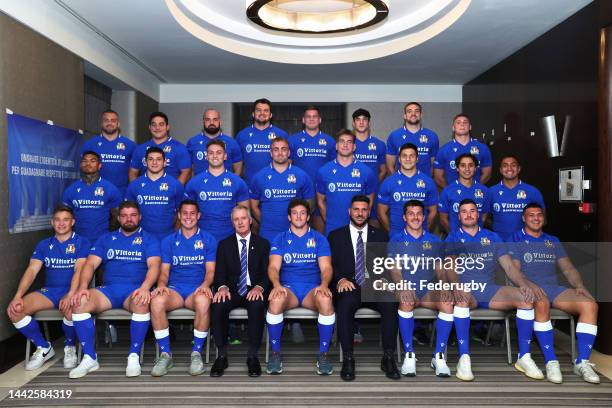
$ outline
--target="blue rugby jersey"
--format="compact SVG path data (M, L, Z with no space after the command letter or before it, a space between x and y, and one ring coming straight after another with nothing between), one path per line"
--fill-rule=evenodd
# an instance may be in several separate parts
M86 151L94 151L100 155L102 166L100 170L101 177L113 183L119 190L123 196L129 183L128 176L131 159L134 151L136 147L136 143L124 136L120 135L114 140L110 141L101 135L96 135L84 143L79 151L81 155Z
M73 209L76 222L74 228L76 233L86 238L91 242L96 242L99 237L108 231L109 227L110 214L110 210L119 206L122 201L122 197L118 189L110 182L100 177L89 186L81 180L77 180L73 183L64 191L62 200L64 204Z
M521 262L521 270L529 280L541 286L554 285L558 285L557 272L557 264L558 260L568 256L558 238L549 234L542 233L540 237L535 237L526 233L524 229L519 229L513 236L510 245L513 258Z
M224 162L226 169L232 171L232 164L242 161L242 153L238 142L230 136L222 133L213 138L207 136L200 132L189 139L186 146L188 151L189 151L194 170L194 176L204 171L208 168L207 153L207 145L209 141L218 139L224 142L226 147L226 152L227 158Z
M451 231L457 230L460 226L458 214L459 214L459 203L465 199L472 199L476 204L479 214L478 223L482 228L482 214L487 214L491 212L490 208L491 204L491 195L489 189L484 185L478 182L474 181L471 187L466 187L457 180L450 184L443 189L439 199L438 208L439 212L448 214L450 227Z
M455 160L459 155L468 153L474 155L479 161L479 165L476 169L475 180L480 180L481 176L481 169L485 167L492 167L492 157L489 148L484 144L475 139L471 139L465 146L453 139L441 147L436 156L434 163L434 169L443 169L447 185L458 179L458 174L456 168Z
M270 153L271 147L271 141L278 136L285 138L289 137L286 132L271 123L267 128L260 130L253 125L245 128L236 135L236 140L240 146L244 165L244 177L250 187L252 179L257 172L271 163L271 157Z
M405 230L392 236L388 245L390 258L398 255L403 256L404 254L415 259L422 258L422 262L415 262L418 266L411 270L402 270L403 279L418 283L419 280L426 280L431 281L435 276L435 266L440 264L432 261L425 261L426 258L433 259L438 258L443 262L445 254L443 244L439 237L424 230L419 238L415 238ZM407 267L411 268L415 265L409 263Z
M90 242L85 238L73 232L68 240L62 242L58 241L56 237L54 236L41 240L37 245L30 259L37 259L44 263L45 275L44 287L69 287L73 277L75 265L78 259L82 259L87 258L90 248Z
M490 188L491 202L491 213L493 217L492 229L506 241L510 241L513 234L522 228L523 224L522 217L522 213L525 206L532 202L538 203L545 209L545 205L542 195L536 187L521 181L512 189L506 187L501 180L500 182Z
M274 169L272 164L264 168L257 173L253 179L250 188L250 198L260 201L261 217L260 235L271 242L275 236L289 228L289 222L287 216L287 211L288 205L292 199L297 198L308 200L314 198L315 194L313 182L309 176L300 168L291 164L284 172L280 173Z
M426 128L422 128L414 134L403 126L389 133L387 141L387 154L398 157L401 146L407 143L411 143L418 147L418 156L417 169L428 176L432 175L431 159L436 157L439 150L439 140L438 136L433 130Z
M139 170L141 175L146 172L146 151L151 147L159 147L165 152L166 165L165 169L166 173L173 177L178 178L182 170L191 169L191 159L187 148L180 142L175 140L171 137L162 143L157 144L151 139L144 143L137 146L133 154L130 167Z
M217 241L211 234L199 228L191 238L186 238L180 230L164 238L161 244L162 263L170 265L170 272L168 285L179 285L188 284L199 285L205 280L206 262L215 262L216 258Z
M336 144L334 138L320 131L315 137L311 136L305 130L296 133L289 138L289 145L291 153L290 158L294 164L301 168L310 176L312 180L315 180L319 169L336 157L336 152L335 148Z

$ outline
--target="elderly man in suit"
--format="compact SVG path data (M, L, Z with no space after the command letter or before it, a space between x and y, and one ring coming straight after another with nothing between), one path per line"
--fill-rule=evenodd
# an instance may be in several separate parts
M213 298L212 313L213 332L219 353L211 370L211 377L221 377L228 366L228 362L226 350L227 346L229 315L231 310L240 307L246 308L248 312L248 336L249 346L247 358L248 375L252 377L261 376L261 367L257 355L261 342L265 320L266 306L264 294L269 286L267 274L270 246L268 241L251 232L252 217L248 208L242 205L237 205L232 209L231 218L236 233L219 242L217 252L217 261L214 285L217 290Z
M386 299L380 298L380 293L376 294L369 286L366 278L371 277L374 256L386 256L386 243L388 239L386 232L368 225L371 206L369 197L362 195L357 195L352 198L351 205L349 209L350 223L343 227L332 231L329 236L334 274L334 282L336 303L338 334L343 350L343 364L340 377L347 382L355 379L355 362L353 354L354 315L358 308L365 307L377 310L381 315L381 330L384 353L381 362L381 369L389 379L400 379L400 374L394 359L395 342L398 328L397 317L397 304L393 298ZM379 245L372 245L366 250L366 243L379 243ZM365 303L364 299L373 300Z

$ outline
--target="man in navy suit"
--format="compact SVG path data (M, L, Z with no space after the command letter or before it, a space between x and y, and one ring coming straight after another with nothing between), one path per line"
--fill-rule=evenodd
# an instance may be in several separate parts
M264 294L268 288L269 284L267 274L270 246L268 241L251 232L252 217L248 208L238 204L232 209L231 218L236 233L219 242L217 250L217 260L214 283L217 291L213 298L212 313L212 322L213 332L219 352L218 356L211 369L211 377L220 377L228 366L226 350L227 346L229 315L231 310L240 307L246 308L248 312L248 332L249 346L247 358L248 376L255 377L261 375L261 367L257 355L261 342L265 320L266 306Z
M400 379L400 374L394 359L395 341L398 328L397 317L397 303L391 299L384 301L373 301L363 302L364 299L376 300L366 278L371 278L373 259L377 254L384 257L386 253L386 243L388 239L386 232L368 225L371 206L369 197L362 195L357 195L352 198L351 205L349 209L350 223L343 227L332 231L329 236L334 274L334 281L336 304L338 335L343 351L343 363L341 375L342 380L350 381L355 378L355 362L353 354L354 315L358 308L365 307L377 310L381 315L381 331L384 354L381 363L381 369L389 379ZM371 245L366 249L366 243L379 243L379 245Z

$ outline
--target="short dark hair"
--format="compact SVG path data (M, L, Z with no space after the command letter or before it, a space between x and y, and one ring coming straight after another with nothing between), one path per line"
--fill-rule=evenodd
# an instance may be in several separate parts
M422 105L420 103L416 102L412 101L414 102L409 102L404 105L404 114L406 111L407 107L411 105L415 105L418 106L421 111L423 110L422 107Z
M544 209L539 203L533 202L529 202L523 209L523 215L528 209L533 208L537 208L543 211L544 211Z
M69 212L74 219L74 212L72 208L64 204L60 204L53 209L53 211L52 215L55 216L55 214L59 213L60 212Z
M338 141L339 141L340 137L344 135L348 135L352 137L354 143L356 139L356 136L354 132L346 128L341 128L335 135L335 140Z
M510 154L504 154L501 158L500 163L500 165L502 161L508 158L514 159L520 166L520 161L518 157L514 154L508 153Z
M256 100L253 103L253 107L252 111L254 112L257 104L265 104L269 106L271 112L272 108L272 104L271 101L265 98L261 98Z
M85 157L87 155L92 155L96 157L98 162L102 163L101 162L101 156L96 152L92 150L86 150L88 151L84 151L81 156L81 159Z
M167 126L169 123L168 117L165 113L158 111L155 112L151 113L149 117L149 124L155 117L159 117L163 118Z
M369 120L371 119L371 116L369 111L365 109L361 108L355 110L352 115L352 119L354 120L360 116L364 116L365 117Z
M309 215L311 211L309 202L303 199L297 198L295 198L289 202L287 213L288 211L288 215L291 215L291 210L296 207L299 206L304 206L306 209Z
M148 148L145 154L145 159L148 158L149 154L154 153L159 153L161 154L163 159L165 160L165 152L159 147L155 146Z
M405 214L408 208L411 207L420 207L424 214L425 209L424 205L421 201L412 199L407 201L406 201L403 206L403 213Z
M476 168L477 167L479 166L479 161L473 154L469 153L464 153L456 157L455 162L455 166L458 167L461 160L465 158L470 158L473 162Z
M212 146L218 146L222 147L225 152L226 148L226 145L224 141L220 139L216 138L209 141L206 146L207 149Z
M465 117L471 123L472 123L471 119L467 114L463 113L458 113L460 114L455 115L452 122L454 123L457 119L461 117Z
M464 205L471 204L475 206L478 210L478 207L475 201L469 198L467 198L462 200L461 200L459 204L459 209Z
M359 194L358 195L354 195L351 200L351 205L356 202L364 202L370 205L370 200L368 196L367 195Z
M275 143L282 142L283 142L289 145L289 140L281 136L276 136L275 138L271 140L271 148Z
M124 201L118 206L118 213L120 213L123 209L130 208L135 208L140 214L140 208L138 204L134 201L128 200Z
M119 114L115 111L111 109L107 109L100 113L100 120L104 114L113 114L117 116L119 119Z
M186 199L182 201L181 202L179 206L178 211L179 212L182 210L183 206L190 205L194 205L199 213L200 211L198 203L198 202L192 199Z
M319 108L313 105L308 105L304 110L304 116L307 111L313 110L317 112L319 116L321 116L321 112Z
M402 151L407 149L411 149L414 150L418 157L418 149L416 145L412 143L404 143L400 148L398 154L401 155Z

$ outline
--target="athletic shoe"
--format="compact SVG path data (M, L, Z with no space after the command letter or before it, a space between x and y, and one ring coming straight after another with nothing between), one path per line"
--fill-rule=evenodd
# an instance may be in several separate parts
M331 362L329 361L328 354L327 352L323 352L319 354L316 365L317 369L317 374L322 375L331 375L333 372L333 366Z
M456 369L456 377L464 381L470 381L474 380L474 376L471 369L471 357L467 354L463 354L459 359Z
M528 377L533 379L540 380L545 378L543 373L537 366L531 357L530 353L525 353L522 357L518 359L514 366L519 371L523 373Z
M550 383L561 384L563 381L562 373L561 373L559 361L555 360L550 360L546 365L546 377Z
M141 373L140 359L138 354L134 353L130 353L127 360L126 373L126 377L136 377L140 375Z
M436 376L441 377L450 377L451 373L445 359L444 353L440 352L437 352L431 361L431 368L435 370Z
M412 377L416 376L416 362L417 360L414 353L410 352L406 352L408 353L405 353L405 357L401 368L401 374L405 376Z
M301 326L300 322L295 322L291 324L292 342L295 343L304 343L305 339Z
M596 384L600 384L600 379L592 367L596 366L588 360L582 360L580 363L574 364L574 368L573 370L576 375L580 377L585 381L589 383Z
M77 357L76 346L65 346L64 349L64 353L63 364L64 368L69 369L75 368L77 365Z
M173 360L170 354L166 352L162 352L156 362L151 372L151 376L160 377L166 375L173 366Z
M26 366L25 369L29 371L37 369L41 367L47 361L52 358L55 354L54 350L50 344L48 348L38 347L36 349Z
M282 358L280 353L278 352L272 352L269 357L266 370L267 373L272 375L281 374L283 369L282 366Z
M191 356L191 361L189 369L189 374L195 376L200 375L205 372L205 367L200 353L196 351L192 351Z
M79 365L70 371L69 378L74 379L83 377L89 373L98 370L100 367L98 363L97 359L92 359L89 355L85 354L82 359Z

